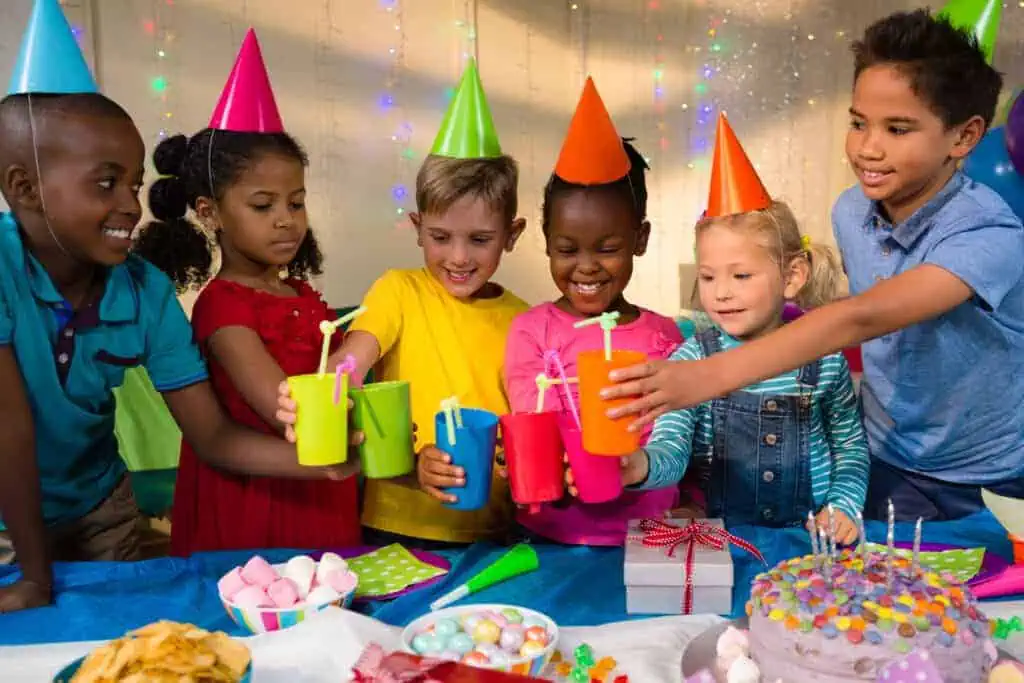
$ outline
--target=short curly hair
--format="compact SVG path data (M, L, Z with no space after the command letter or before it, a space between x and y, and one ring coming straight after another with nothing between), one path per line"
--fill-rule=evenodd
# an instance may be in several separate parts
M147 224L136 239L134 250L166 273L180 290L202 286L211 276L213 244L203 231L185 217L189 207L194 210L199 197L207 196L219 202L227 189L257 160L266 155L275 154L294 159L307 167L308 161L306 153L295 139L285 133L252 133L204 129L190 138L178 134L159 143L153 154L154 166L162 176L149 189L149 207L156 220ZM287 269L291 277L302 279L321 274L323 257L311 229Z
M1002 75L988 64L975 35L954 26L945 18L932 16L926 8L910 12L898 12L881 19L867 28L863 37L852 45L855 62L855 81L865 69L879 65L892 65L907 76L913 90L943 122L947 128L963 123L975 116L983 117L987 128L993 120L1003 82Z

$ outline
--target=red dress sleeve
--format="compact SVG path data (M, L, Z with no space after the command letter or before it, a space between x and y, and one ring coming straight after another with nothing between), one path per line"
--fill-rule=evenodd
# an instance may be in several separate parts
M202 345L219 329L231 326L247 327L259 332L259 324L253 290L223 280L213 279L199 296L193 308L192 323L197 343Z

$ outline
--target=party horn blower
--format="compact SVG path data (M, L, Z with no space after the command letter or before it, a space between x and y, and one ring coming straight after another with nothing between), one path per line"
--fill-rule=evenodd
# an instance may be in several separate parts
M609 362L612 360L612 350L611 333L616 326L621 313L617 312L605 312L595 317L580 321L574 324L574 328L578 329L595 324L599 324L603 332L605 360Z
M319 328L323 336L323 341L319 366L318 367L318 375L322 377L326 372L326 368L329 354L331 337L339 328L365 312L366 308L361 306L347 314L334 321L322 321Z
M443 608L462 598L509 579L539 569L539 559L533 547L527 544L517 544L492 564L481 571L468 581L430 604L431 610L435 611Z

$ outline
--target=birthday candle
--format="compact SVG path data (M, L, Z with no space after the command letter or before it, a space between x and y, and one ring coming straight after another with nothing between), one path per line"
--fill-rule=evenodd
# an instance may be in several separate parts
M887 579L887 586L891 591L893 582L894 556L894 506L890 498L888 501L888 518L887 541L887 555L886 559Z
M830 502L827 506L828 516L828 528L829 546L828 551L831 557L836 557L836 530L835 513L833 505Z
M823 551L822 568L822 573L826 575L827 579L831 582L832 569L831 559L827 551L827 538L825 530L818 526L819 544Z
M856 515L857 517L858 530L860 538L860 548L861 558L865 568L867 567L868 557L867 542L864 521L862 512L858 510Z
M922 527L922 518L919 517L916 523L913 544L911 573L912 577L916 577L919 569L919 557L921 541Z
M817 535L817 525L812 511L808 511L808 528L810 537L812 553L816 562L819 551Z

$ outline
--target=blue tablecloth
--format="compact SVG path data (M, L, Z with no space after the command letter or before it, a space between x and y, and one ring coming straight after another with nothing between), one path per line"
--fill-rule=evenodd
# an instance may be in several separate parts
M158 619L172 619L245 636L225 615L217 596L216 581L224 572L250 558L251 552L206 553L187 559L166 558L136 563L77 563L56 565L57 598L55 606L0 616L0 645L107 639ZM541 569L467 598L465 602L496 602L517 604L545 612L562 625L594 625L626 619L622 549L537 546ZM452 563L452 570L444 582L387 603L375 603L359 608L385 622L401 626L427 611L429 602L470 577L504 550L498 547L479 544L462 551L442 552ZM1013 554L1004 530L988 511L954 522L925 524L923 541L984 548L1007 558ZM769 564L809 551L808 535L799 529L775 530L740 526L732 531L759 547ZM739 549L733 548L736 571L734 610L742 612L753 576L762 569L759 563ZM868 522L868 539L884 543L884 524ZM284 561L297 551L262 551L269 561ZM913 531L911 524L898 524L896 530L897 540L911 540ZM15 580L14 569L0 567L0 584Z

